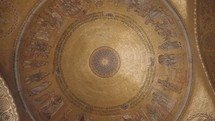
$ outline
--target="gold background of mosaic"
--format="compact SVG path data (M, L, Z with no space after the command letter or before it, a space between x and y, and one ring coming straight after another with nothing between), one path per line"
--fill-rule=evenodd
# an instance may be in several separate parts
M88 62L90 55L95 49L103 45L104 41L100 40L99 43L85 43L87 39L98 41L97 39L111 39L102 37L98 38L96 34L103 34L100 30L95 34L91 34L86 28L86 37L79 33L79 29L75 30L74 35L77 40L82 40L82 43L74 43L66 41L73 39L73 35L68 37L66 35L71 31L69 27L73 20L66 16L67 24L63 26L67 29L68 33L64 34L66 38L56 37L68 42L67 44L61 43L56 44L58 48L59 52L52 51L52 56L48 61L53 60L53 66L49 66L43 70L39 69L40 72L54 69L53 72L42 73L41 79L48 77L43 83L33 84L30 89L27 83L32 84L33 77L29 76L36 72L29 69L29 61L25 63L25 68L17 69L19 71L14 73L14 67L18 66L20 67L28 56L25 56L25 50L27 50L28 41L27 35L30 35L30 31L25 31L23 35L27 38L21 47L18 58L19 62L14 65L14 61L17 39L20 35L23 29L23 24L34 6L38 3L44 1L38 0L0 0L0 72L2 76L0 79L2 85L1 89L5 88L10 90L7 95L11 93L17 108L10 112L14 117L13 119L5 117L4 113L1 109L5 109L4 103L0 105L0 120L7 121L18 121L31 121L32 117L36 120L77 121L87 121L96 120L101 121L105 120L112 121L134 121L157 120L147 116L153 113L153 106L145 106L145 103L151 103L151 97L147 99L144 103L137 106L144 106L143 111L149 113L140 116L136 114L136 109L130 109L124 100L129 100L131 97L124 94L135 95L138 90L136 84L129 82L132 76L126 76L128 79L123 80L120 74L129 74L126 65L132 61L125 62L122 60L128 56L123 54L130 48L125 45L117 43L105 43L109 46L113 47L119 54L122 61L118 72L109 80L106 78L101 81L111 81L104 84L121 83L121 80L126 82L117 87L121 89L128 87L124 85L130 85L131 87L122 91L117 90L115 84L110 90L106 87L99 87L93 86L94 88L109 91L110 97L115 97L113 102L107 97L101 97L97 100L98 93L93 91L91 93L91 88L87 88L91 83L85 80L90 77L98 85L102 85L99 78L92 73L87 65L82 65ZM175 100L186 100L186 94L190 94L183 109L183 101L180 101L181 105L177 103L171 107L171 100L169 103L171 109L165 108L166 110L160 113L167 119L158 116L158 120L174 120L176 116L182 121L197 121L202 120L213 121L215 117L215 76L214 72L215 65L213 60L215 59L214 33L215 29L215 1L209 0L167 0L171 5L181 19L188 34L190 44L192 60L192 80L187 79L187 83L178 89L174 84L167 89L174 91L167 94ZM135 43L125 40L131 47L136 45L138 51L132 50L137 53L139 52L146 53L144 58L150 58L143 61L141 57L136 59L140 59L144 66L152 64L151 68L140 67L143 65L135 65L135 61L131 68L131 73L141 73L134 70L138 68L143 71L147 69L151 70L148 75L144 74L145 78L152 76L155 80L161 83L165 81L165 77L160 80L158 72L162 72L162 66L157 66L159 59L165 58L158 55L166 54L155 48L155 54L156 76L153 77L153 65L150 59L154 53ZM134 15L136 13L127 13L122 10L124 6L118 5L122 8L114 10L133 17L135 17L130 19L134 20L143 27L147 34L141 36L146 38L159 40L163 38L156 36L151 23L146 27L143 21L141 24L141 19ZM190 48L183 40L180 45L185 49L178 52L184 57L179 61L186 62L174 68L182 67L183 72L189 69L189 63L186 59L187 52L186 47ZM114 29L118 32L123 31L117 28L131 29L127 26L124 26L119 22L109 19L103 24L110 24L110 28ZM120 108L125 110L122 115L117 113L118 108L102 108L104 103L110 107L124 103ZM100 17L96 23L84 24L89 30L97 28L99 30ZM43 102L42 107L38 107L39 100L50 96L51 101ZM72 88L67 91L67 85L74 85L79 88L87 87L80 91L78 91ZM125 17L111 12L103 15L107 16L114 16ZM189 89L187 85L191 80L192 82L190 93L188 93L184 90ZM44 97L39 90L46 90L48 86L52 88L44 94ZM15 108L12 100L9 96L3 98L11 100L11 109ZM17 86L16 76L20 74L21 81ZM47 7L48 3L40 8L36 15ZM83 102L72 101L77 95ZM114 33L115 34L112 39L116 39L120 40L118 33ZM66 52L61 55L61 45L64 46ZM162 43L152 42L153 47L157 47ZM96 7L101 7L100 0L96 0ZM37 21L34 19L28 23L33 26ZM75 68L75 72L70 74L70 66ZM130 37L138 40L139 35L132 34L134 35ZM83 45L88 45L91 47L83 51ZM80 83L72 82L72 78L82 81ZM111 5L107 1L108 7L101 10L107 11ZM44 60L41 65L51 65ZM76 59L72 59L71 55L78 55ZM51 111L50 105L54 106L55 111ZM69 46L74 46L77 51L72 50ZM79 18L83 14L78 14L74 17ZM135 29L132 28L130 32L136 33ZM180 92L180 96L176 96L175 92ZM88 75L81 75L83 72L91 74ZM94 115L96 111L99 112L97 117ZM81 69L75 65L80 65L84 69ZM161 95L155 91L153 95ZM131 11L136 7L131 5ZM74 73L80 76L70 76ZM59 84L65 79L65 84ZM88 93L93 96L88 98ZM182 29L178 29L177 32L181 32ZM170 9L163 8L168 12ZM4 102L1 97L0 103ZM114 80L120 80L119 82L114 82ZM114 21L113 24L107 21ZM105 19L102 14L101 19ZM59 81L49 81L51 80L61 80ZM30 110L25 110L27 106ZM58 29L61 33L65 32ZM134 77L138 80L139 76ZM50 75L56 75L51 78ZM148 89L142 91L148 92ZM110 92L114 90L115 94ZM64 91L65 95L61 96ZM86 8L88 4L84 4ZM153 83L155 87L159 87ZM94 108L93 112L90 108ZM183 110L181 114L179 110ZM19 115L17 117L16 110ZM76 26L71 26L72 29ZM181 39L184 39L183 34ZM136 42L141 44L141 41ZM61 61L65 62L62 65ZM91 107L92 104L96 107ZM134 102L139 100L137 98ZM73 106L75 104L80 106ZM85 111L89 113L82 113ZM86 0L86 3L90 2ZM120 45L118 48L116 45ZM122 48L126 48L124 51ZM141 84L139 81L137 84ZM95 100L92 98L95 96ZM34 103L32 100L36 100Z

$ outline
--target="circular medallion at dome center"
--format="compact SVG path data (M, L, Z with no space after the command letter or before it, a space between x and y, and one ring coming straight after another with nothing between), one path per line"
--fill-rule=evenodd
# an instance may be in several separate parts
M57 80L61 90L63 91L66 98L74 105L87 112L102 115L115 115L119 114L123 111L126 111L128 108L133 109L142 102L151 89L151 85L154 78L155 66L151 64L151 57L155 55L148 37L142 27L137 25L132 18L120 13L115 13L115 17L110 17L102 13L94 13L87 16L80 21L75 21L75 23L70 25L60 38L55 55L55 67Z
M190 92L192 77L192 59L188 37L181 21L178 15L167 1L163 0L146 0L138 1L138 5L135 1L115 1L105 0L92 2L88 1L81 1L75 2L67 0L46 0L37 3L32 8L23 25L19 35L16 39L16 48L14 54L14 73L20 94L23 103L32 120L47 120L56 121L69 119L77 121L87 120L92 121L123 121L128 120L137 121L144 120L173 121L178 120L186 105ZM8 23L2 28L6 28L3 37L11 27ZM8 108L5 104L4 111ZM0 102L6 102L0 98ZM33 95L29 97L28 92ZM3 11L3 15L8 14ZM43 83L47 81L51 84Z
M90 57L89 64L90 67L93 73L100 77L105 78L111 77L115 75L118 71L120 67L120 58L118 54L114 49L109 47L103 46L104 47L100 47L94 50Z

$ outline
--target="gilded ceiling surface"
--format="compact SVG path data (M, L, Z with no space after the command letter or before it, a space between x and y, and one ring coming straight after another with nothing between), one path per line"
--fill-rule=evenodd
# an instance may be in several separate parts
M0 0L0 70L5 80L1 76L0 81L3 85L1 89L8 90L4 95L0 96L0 121L74 121L174 121L178 120L187 121L214 121L215 113L215 103L213 73L214 65L212 60L214 53L213 41L214 29L205 29L213 24L213 17L210 16L214 13L213 2L208 1L164 0L31 0L33 1L25 0Z
M35 120L64 120L68 119L77 120L94 120L105 121L112 120L116 121L125 120L176 120L182 111L189 94L191 82L191 62L190 49L185 31L181 22L177 15L170 6L168 2L158 0L150 1L97 1L93 2L87 1L59 1L61 0L39 2L35 7L34 14L28 18L18 41L17 46L15 70L17 81L20 87L23 102L27 105L27 109ZM60 87L55 89L56 85Z

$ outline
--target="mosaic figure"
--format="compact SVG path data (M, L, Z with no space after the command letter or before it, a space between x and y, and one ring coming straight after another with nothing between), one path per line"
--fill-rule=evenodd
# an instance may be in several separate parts
M25 79L26 83L29 84L33 82L35 82L39 81L43 79L49 75L50 74L46 72L42 72L38 71L40 72L33 74L30 76L26 78Z
M39 20L37 22L40 26L46 30L51 30L49 29L54 30L59 29L63 26L64 22L64 21L61 15L52 9L47 10L49 11L45 11L45 13L41 15L39 15Z
M157 22L155 25L155 31L157 31L159 35L163 36L165 38L171 37L175 37L176 35L175 31L176 30L172 29L172 25L168 24L166 21L162 21L164 22L162 23Z
M174 41L172 42L168 40L166 42L165 40L163 44L159 46L159 49L166 50L172 49L176 49L181 47L180 42Z
M49 41L50 36L50 32L48 31L44 28L40 27L40 28L34 30L34 32L32 32L32 39L35 40L41 40L44 41L42 40Z
M39 41L34 41L36 42L31 42L31 43L27 50L25 51L30 54L31 57L39 57L48 58L48 55L50 51L51 47L52 46L49 46L47 42Z
M150 105L146 105L148 106L146 107L148 115L150 119L150 121L159 121L158 118L158 113L155 108L155 106L148 104Z
M38 105L45 104L43 103L47 101L56 94L54 93L56 92L49 92L44 94L43 94L37 98L35 99L34 99L33 103Z
M56 2L55 8L60 11L62 11L60 12L66 16L74 17L79 14L83 13L84 10L82 10L82 5L80 0L58 0L54 1Z
M161 110L159 111L163 110L164 111L166 115L172 110L175 104L176 103L167 96L160 92L154 92L153 95L152 101L153 103L156 107L157 108ZM169 112L166 112L167 111Z
M162 54L164 55L159 55L158 59L160 64L163 65L169 66L172 65L176 64L176 58L174 54Z
M127 6L127 10L129 11L133 8L137 7L137 3L138 5L137 0L125 0L125 2Z
M144 0L143 3L142 5L141 3L141 8L137 10L138 14L143 17L146 17L149 13L155 6L153 5L153 1L149 0Z
M172 100L167 96L160 92L155 92L151 95L153 96L151 102L153 103L148 105L147 106L147 113L149 114L150 118L151 121L154 121L165 120L165 119L168 115L173 109L175 105L175 102Z
M48 64L48 61L36 60L27 60L23 62L23 67L26 68L34 68L32 69L37 68L44 66Z
M158 83L162 85L165 89L170 90L177 93L181 93L181 88L180 88L176 85L172 83L171 83L167 80L160 80L159 78Z
M39 111L40 114L42 118L46 120L50 120L60 109L64 104L64 102L62 98L58 96L55 95L49 99L42 107Z
M149 11L147 15L146 14L146 19L145 23L146 25L150 23L153 24L155 24L155 19L156 19L163 15L163 11L162 13L161 10L154 8L153 10Z
M154 25L156 20L157 19L164 15L164 13L158 6L154 5L154 2L150 0L146 0L142 2L136 2L136 6L135 6L137 9L138 14L143 17L146 18L145 24L148 25L150 23Z
M153 1L147 0L146 0L142 2L138 2L137 4L131 4L131 2L130 2L129 6L131 9L134 5L137 10L138 14L143 17L146 18L145 24L148 25L150 23L155 26L155 31L157 31L159 35L163 36L165 39L171 37L176 37L176 33L174 28L173 27L175 23L174 19L163 10L157 5L155 5Z
M51 82L49 81L45 81L47 82L44 82L38 86L33 88L32 90L31 88L30 95L30 96L39 94L40 93L48 88L51 84Z

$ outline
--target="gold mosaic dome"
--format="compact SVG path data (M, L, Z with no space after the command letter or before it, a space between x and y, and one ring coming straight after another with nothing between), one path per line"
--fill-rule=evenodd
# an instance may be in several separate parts
M185 105L189 94L191 82L191 61L190 50L187 35L180 19L171 7L168 2L158 0L152 1L148 0L138 1L104 1L98 0L93 2L89 1L58 0L39 2L32 11L26 22L18 39L15 68L18 82L20 86L20 90L29 90L21 92L22 97L32 118L36 120L65 120L70 119L76 121L129 121L136 120L140 121L151 120L177 120Z
M208 57L212 58L214 34L203 29L197 31L204 34L203 41L199 41L199 46L192 41L194 35L189 33L191 31L190 18L184 15L184 11L176 5L182 4L184 0L179 2L171 0L33 0L26 4L26 8L21 4L14 4L18 1L0 0L0 39L11 40L7 43L13 43L13 49L8 51L13 59L11 62L0 61L0 73L2 73L8 88L4 83L4 79L0 77L0 107L0 121L17 121L19 117L21 121L134 121L171 121L184 120L185 116L187 121L200 120L214 120L213 113L214 109L208 110L208 114L191 110L193 105L196 110L204 108L207 104L213 108L213 99L210 104L203 100L207 97L206 92L198 91L202 85L198 80L206 78L207 74L199 67L202 63L197 51L205 53L202 57L206 63L206 67L213 63L204 59ZM210 24L199 19L195 21L203 23L200 25ZM194 88L192 92L191 87L193 80L197 80L193 85ZM192 95L200 95L201 99L196 98ZM12 37L13 31L16 34L13 41ZM0 56L2 55L3 45L0 49ZM215 85L212 79L208 84ZM16 107L11 96L14 96ZM198 15L194 16L200 18L203 16ZM191 49L195 51L191 55ZM6 63L12 63L9 67ZM7 71L12 73L12 77ZM197 103L201 102L202 106ZM19 30L15 30L16 26Z

